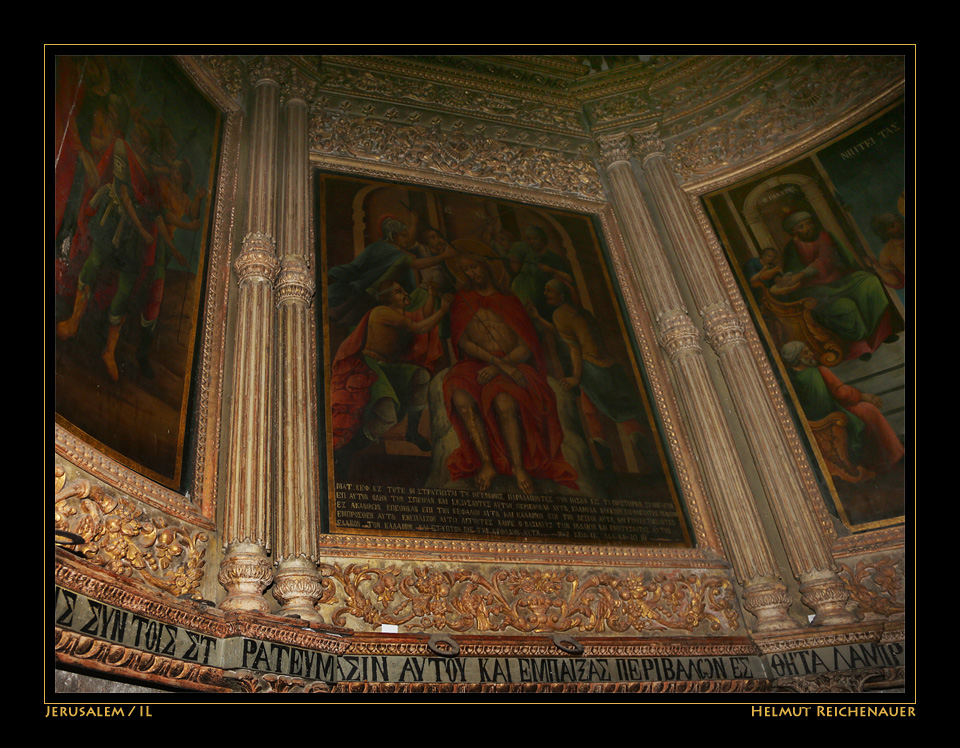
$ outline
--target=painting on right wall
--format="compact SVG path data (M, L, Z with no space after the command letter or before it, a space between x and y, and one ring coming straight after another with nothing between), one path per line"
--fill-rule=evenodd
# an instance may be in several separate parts
M912 283L905 259L912 257L914 229L910 195L906 193L905 112L902 103L881 113L846 134L789 163L704 197L705 204L795 408L837 515L852 531L866 530L901 522L905 511L907 446L907 353L910 349L907 307L912 301Z

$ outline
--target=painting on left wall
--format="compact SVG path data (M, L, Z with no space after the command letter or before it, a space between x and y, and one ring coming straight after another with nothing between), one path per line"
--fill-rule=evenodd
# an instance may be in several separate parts
M52 251L54 283L55 405L57 422L125 465L170 488L181 488L187 415L208 240L221 114L200 94L173 58L156 56L63 56L56 57L53 138L55 220Z

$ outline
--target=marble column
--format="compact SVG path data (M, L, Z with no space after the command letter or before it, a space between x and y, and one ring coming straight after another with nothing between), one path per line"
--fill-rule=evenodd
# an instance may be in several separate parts
M783 582L718 397L709 374L699 341L699 331L689 316L632 167L629 136L619 134L599 138L601 164L605 168L615 212L629 252L631 263L656 326L657 335L673 370L677 396L686 414L686 426L689 430L701 473L720 526L724 547L743 590L743 606L756 617L756 630L766 632L797 628L788 611L793 602Z
M793 574L799 582L802 602L814 612L816 624L841 624L856 621L856 615L845 608L850 595L837 574L837 568L800 476L797 463L782 422L778 417L746 338L742 324L730 304L712 259L707 237L688 196L680 186L661 142L654 132L643 130L632 133L632 153L642 166L649 190L678 258L703 324L706 339L717 354L722 374L747 440Z
M220 604L222 609L267 612L270 607L263 594L273 577L273 566L270 560L273 477L273 418L275 283L280 264L276 253L276 202L280 71L271 58L260 58L251 68L250 143L244 239L234 265L238 286L233 381L223 531L224 552L218 578L229 594Z
M292 71L283 88L285 122L283 127L280 199L280 272L277 280L278 458L277 516L275 557L277 566L273 595L281 605L280 614L318 621L322 619L315 607L322 592L321 580L317 568L319 458L317 434L316 375L311 343L315 333L312 308L315 286L309 260L310 206L308 122L309 106L309 88L301 76Z

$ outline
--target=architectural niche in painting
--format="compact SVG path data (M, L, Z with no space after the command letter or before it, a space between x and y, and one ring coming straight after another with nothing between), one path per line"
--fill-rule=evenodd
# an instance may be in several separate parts
M912 212L905 157L912 126L904 88L909 51L875 55L791 55L327 55L53 56L54 244L55 501L54 624L58 688L185 690L207 693L559 692L771 694L904 689L907 671L905 541L909 513L907 376Z

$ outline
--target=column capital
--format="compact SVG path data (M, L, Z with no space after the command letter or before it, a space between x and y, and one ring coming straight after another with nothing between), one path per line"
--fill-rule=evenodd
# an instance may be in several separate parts
M291 66L281 82L281 104L288 106L299 103L309 107L315 96L316 88L316 83L310 80L297 69Z
M309 304L315 292L315 283L309 267L305 259L298 255L289 255L282 258L276 284L278 306L287 301L301 301L305 304Z
M670 310L659 319L661 344L669 356L673 360L687 353L700 353L700 333L686 312L682 310Z
M625 133L612 133L597 136L596 141L599 147L598 155L598 159L600 163L604 168L608 169L615 164L621 162L625 162L629 163L631 158L629 136Z
M281 57L266 55L255 57L248 65L248 75L251 85L255 86L268 83L279 87L284 80L285 74L290 64Z
M712 348L719 353L721 349L728 345L746 342L743 322L737 316L729 304L722 302L703 309L702 314L705 336Z
M631 153L641 164L650 157L655 155L666 156L666 147L660 136L659 126L648 126L650 127L638 128L630 131Z
M279 262L276 256L276 247L275 240L269 235L256 232L252 232L244 238L241 251L234 264L234 269L240 283L258 278L272 283L276 277L279 267Z

